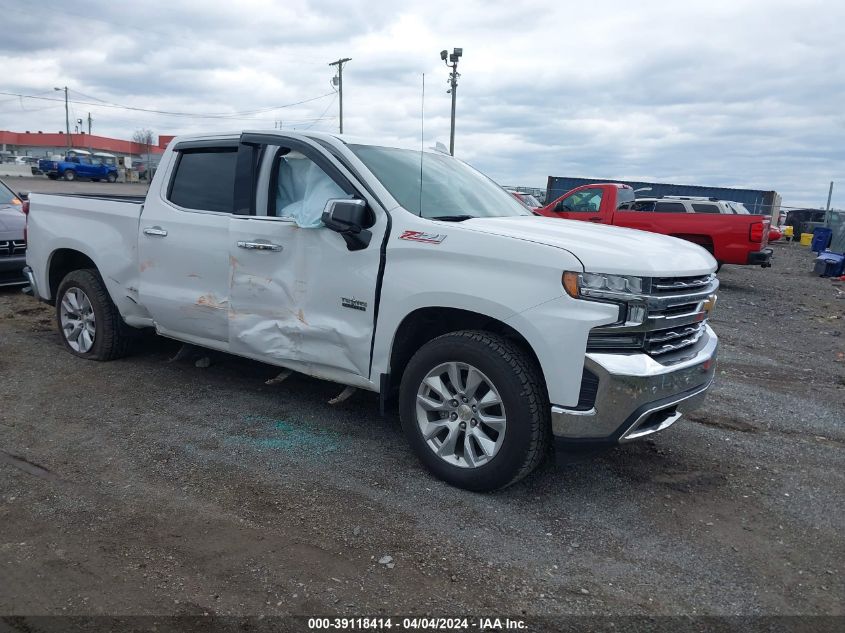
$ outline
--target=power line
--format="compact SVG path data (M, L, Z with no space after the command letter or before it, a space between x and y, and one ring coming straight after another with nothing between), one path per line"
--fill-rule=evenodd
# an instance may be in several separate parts
M259 114L312 102L336 94L331 92L325 94L296 102L257 110L228 113L212 113L208 114L170 111L136 107L113 103L97 99L101 103L76 100L74 103L98 107L121 109L170 116L215 119L236 119L244 115L250 115ZM5 95L22 98L51 101L64 101L56 98L0 91L0 95ZM84 95L87 99L96 99L95 97ZM74 90L79 94L84 94Z
M316 119L307 126L303 127L302 130L307 130L314 126L317 123L323 120L332 120L338 117L327 117L325 116L328 111L334 103L335 99L333 98L321 114L319 118Z

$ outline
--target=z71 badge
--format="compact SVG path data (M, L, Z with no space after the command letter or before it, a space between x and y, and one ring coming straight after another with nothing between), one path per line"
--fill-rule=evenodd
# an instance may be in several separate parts
M445 240L447 236L442 234L435 234L422 232L420 231L406 230L398 237L400 239L432 244L440 244Z
M342 297L341 300L342 307L356 309L354 310L367 311L367 302L350 298Z

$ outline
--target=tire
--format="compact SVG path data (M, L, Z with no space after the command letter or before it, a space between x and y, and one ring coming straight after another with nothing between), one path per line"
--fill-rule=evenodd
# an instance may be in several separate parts
M57 175L55 174L47 174L48 179L53 180L57 180Z
M443 335L428 342L416 352L405 369L400 386L400 416L404 432L415 454L434 475L454 486L478 492L492 491L512 485L533 471L545 457L550 443L550 407L539 369L529 355L508 339L488 332L467 330ZM437 397L431 383L456 396L451 401ZM450 377L454 365L460 369L457 379L461 384L456 390ZM471 371L475 371L476 388L469 387ZM501 433L485 423L485 419L500 425ZM462 396L468 397L457 408L450 406ZM436 451L448 452L451 445L455 453L441 457ZM497 400L501 401L501 406L486 404ZM485 438L483 444L470 436ZM442 378L439 382L431 377L432 373ZM424 425L428 433L428 439L422 434ZM437 410L429 410L433 403Z
M76 180L76 172L73 170L69 169L64 172L63 175L64 180L68 181L72 181Z
M109 173L106 179L108 183L115 183L117 179L116 175L113 173Z
M101 180L98 178L92 178L91 181L94 182L98 182Z
M717 261L717 265L716 272L719 273L723 265L723 263Z
M68 273L59 285L56 303L56 322L65 348L73 354L82 358L101 361L113 360L127 355L132 338L130 328L125 324L111 299L99 274L93 269L80 269ZM85 301L79 301L83 297L87 300L90 310L85 308ZM77 330L75 338L71 334Z

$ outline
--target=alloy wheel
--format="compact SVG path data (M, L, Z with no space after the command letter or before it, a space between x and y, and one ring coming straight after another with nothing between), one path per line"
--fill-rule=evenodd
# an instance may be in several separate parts
M450 464L464 468L475 468L485 465L499 452L505 436L507 423L504 405L498 390L491 380L478 369L469 364L460 362L446 362L432 369L425 377L418 388L416 400L416 416L419 429L428 447L440 458Z

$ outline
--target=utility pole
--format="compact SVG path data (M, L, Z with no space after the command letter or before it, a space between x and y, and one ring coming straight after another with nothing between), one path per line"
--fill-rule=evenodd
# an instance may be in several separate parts
M338 86L339 100L339 133L343 135L343 93L342 74L343 64L351 60L351 58L343 58L328 64L331 66L337 66L337 76L333 81L334 84Z
M87 116L88 130L88 135L89 151L93 152L93 143L91 138L92 122L92 117L90 111Z
M826 224L829 224L830 208L832 196L832 193L834 182L830 181L829 191L826 208L825 219Z
M450 55L446 50L442 50L440 55L446 66L452 69L448 82L451 88L446 92L451 94L451 117L450 140L450 154L454 156L454 143L455 129L456 107L456 102L457 80L460 75L457 71L458 61L462 54L462 48L454 48Z
M71 141L69 121L68 89L66 85L64 88L55 87L54 90L57 91L64 91L65 100L66 122L66 140L67 148L70 149L71 147Z
M89 136L91 135L92 125L92 117L90 112L89 111L87 119L88 125L88 132Z

